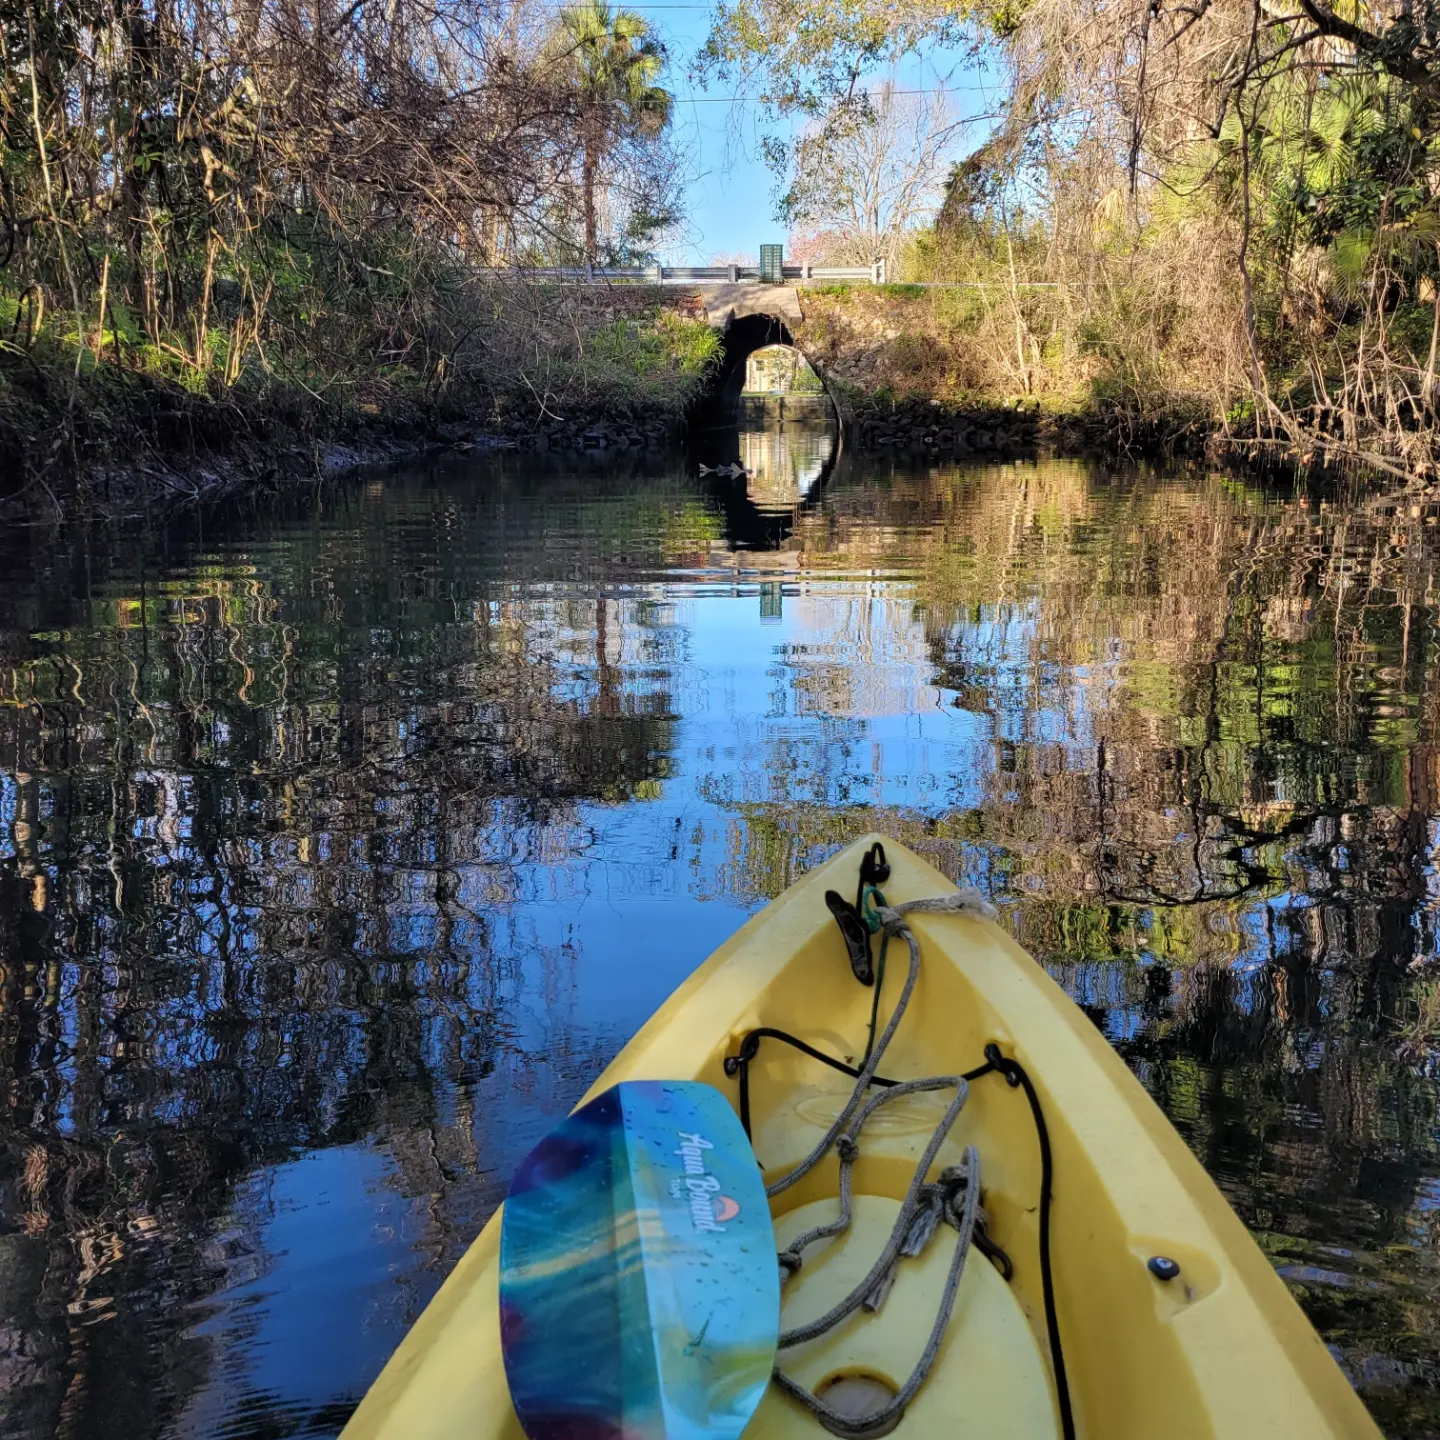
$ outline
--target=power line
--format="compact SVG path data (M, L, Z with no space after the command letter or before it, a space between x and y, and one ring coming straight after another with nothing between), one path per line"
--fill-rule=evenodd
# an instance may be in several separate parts
M888 94L898 96L915 96L939 94L988 93L991 87L977 86L952 86L912 89L891 89ZM677 102L683 104L723 104L776 103L763 101L761 97L738 95L727 97L713 97L699 96L677 97Z

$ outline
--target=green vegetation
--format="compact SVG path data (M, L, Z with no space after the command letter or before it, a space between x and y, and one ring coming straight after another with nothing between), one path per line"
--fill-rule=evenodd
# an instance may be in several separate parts
M1440 6L1302 3L1292 12L1228 0L1196 7L1133 0L1049 0L897 10L876 0L852 0L841 8L798 0L785 27L766 26L762 0L720 4L704 58L708 71L751 89L778 116L800 121L798 141L769 145L794 217L822 229L804 236L808 259L848 256L857 239L893 260L900 280L942 281L968 288L918 301L914 319L936 343L926 364L893 365L896 391L1033 396L1054 407L1102 411L1122 436L1201 428L1303 458L1352 455L1409 476L1434 472L1440 434ZM897 55L963 39L1009 85L995 130L941 185L937 167L920 163L937 136L959 149L954 118L912 99L905 113L881 75ZM819 146L832 162L819 199L803 162ZM919 194L929 193L933 224L918 225Z
M601 0L535 10L509 0L400 0L382 7L325 5L261 23L234 0L155 10L131 1L43 0L0 12L0 467L12 487L64 507L75 479L118 468L192 471L196 454L253 452L254 466L358 430L427 432L440 419L523 426L617 404L678 416L712 353L710 337L623 291L584 300L505 281L517 265L647 261L681 209L666 51L646 18ZM770 144L794 252L816 261L885 259L894 285L815 288L816 326L883 301L889 348L863 382L874 397L1020 399L1054 411L1099 413L1119 440L1217 434L1297 459L1357 457L1409 477L1433 472L1440 438L1440 0L1396 10L1365 0L1342 13L1314 0L1283 16L1234 0L1158 11L1149 0L1024 0L935 9L796 0L780 26L761 0L720 3L699 67L800 124ZM944 92L898 90L883 72L902 53L959 40L1010 85L992 130L961 165L949 160L973 142Z
M1193 423L1281 443L1303 454L1333 449L1377 450L1415 471L1433 464L1437 415L1436 341L1440 331L1440 199L1432 178L1440 143L1417 92L1377 69L1367 74L1285 72L1257 85L1247 104L1229 111L1215 138L1175 142L1153 157L1155 184L1130 186L1112 161L1070 154L1045 169L1046 203L1013 209L998 173L1027 131L955 170L934 231L914 241L906 260L911 274L975 287L932 303L938 329L972 352L981 385L1111 412L1134 427Z
M661 135L670 122L673 96L656 83L663 71L663 52L651 37L646 20L631 11L611 11L604 0L589 0L562 12L559 45L561 63L570 66L578 99L584 260L594 263L599 257L597 198L603 166L628 135ZM632 215L630 236L643 236L671 217L642 208Z
M65 514L76 501L110 510L141 504L138 472L185 496L200 493L193 472L214 460L239 478L273 474L278 456L296 471L314 466L316 446L331 440L388 443L432 436L438 424L464 422L474 429L515 435L558 420L581 427L592 419L632 413L674 424L718 354L719 338L707 323L668 311L642 291L601 292L468 277L434 294L422 321L413 307L404 343L376 334L372 324L338 311L318 311L288 333L269 316L266 343L248 343L230 327L212 326L200 354L186 353L166 330L155 344L120 311L114 328L89 331L81 344L69 314L53 312L0 363L0 498ZM10 334L17 330L13 297L0 319Z
M606 403L642 403L675 416L708 355L700 327L663 317L641 296L572 297L504 282L505 266L648 258L655 235L676 213L663 52L638 17L597 4L535 18L517 11L503 25L481 0L325 8L254 23L230 0L177 9L47 0L0 13L0 485L65 503L76 480L118 468L194 468L188 457L214 449L259 459L331 435L428 428L439 418L535 420Z

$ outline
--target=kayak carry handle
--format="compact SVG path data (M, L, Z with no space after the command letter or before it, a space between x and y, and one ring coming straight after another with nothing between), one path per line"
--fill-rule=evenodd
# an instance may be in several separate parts
M876 840L862 858L856 896L855 909L863 914L864 908L864 898L867 887L883 885L890 877L891 871L882 843Z

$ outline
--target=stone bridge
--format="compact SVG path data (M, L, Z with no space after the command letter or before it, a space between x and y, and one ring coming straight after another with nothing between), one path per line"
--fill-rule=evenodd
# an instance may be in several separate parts
M742 284L716 286L699 294L707 322L720 331L725 352L712 390L712 402L728 413L736 410L746 374L746 361L756 351L775 344L788 345L800 352L822 381L843 427L854 421L848 392L858 375L854 363L837 353L834 346L817 343L814 327L807 325L806 307L797 286Z
M1039 437L1035 405L1017 396L991 403L955 405L947 396L957 370L963 375L966 357L950 335L937 334L925 291L906 286L796 286L741 283L695 291L687 313L704 316L721 334L725 352L709 398L713 414L736 415L749 355L765 346L783 344L798 349L821 379L846 436L865 447L893 447L918 453L982 454L999 458L1032 451Z
M734 413L743 384L747 359L755 351L774 344L789 345L799 351L819 376L845 430L857 427L869 395L893 378L898 357L902 365L929 351L929 345L917 344L907 325L912 297L866 286L840 292L805 287L741 283L693 292L688 307L690 315L701 313L721 334L725 351L710 400L727 413Z

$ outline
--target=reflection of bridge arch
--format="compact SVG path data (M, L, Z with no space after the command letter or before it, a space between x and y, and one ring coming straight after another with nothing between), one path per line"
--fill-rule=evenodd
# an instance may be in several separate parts
M690 457L702 468L719 466L726 473L713 475L707 487L724 512L726 540L747 549L768 550L783 546L802 512L818 503L840 457L841 431L834 419L833 408L819 396L809 415L788 417L778 425L750 410L736 395L736 409L727 414L718 398L707 423L698 424L690 433ZM727 468L736 462L740 468L732 475Z
M817 489L831 468L835 448L833 427L802 424L752 429L743 423L738 434L740 463L745 467L747 492L752 502L762 512L791 513L797 510Z

